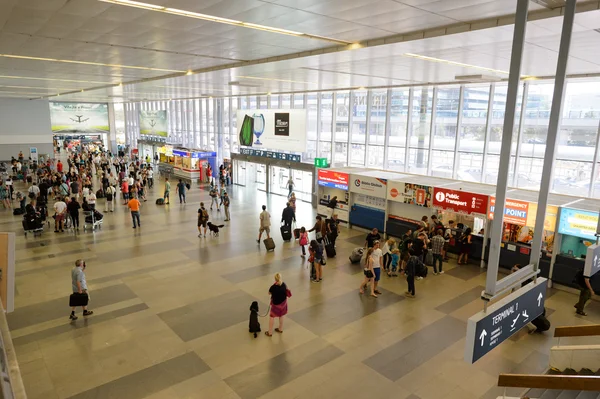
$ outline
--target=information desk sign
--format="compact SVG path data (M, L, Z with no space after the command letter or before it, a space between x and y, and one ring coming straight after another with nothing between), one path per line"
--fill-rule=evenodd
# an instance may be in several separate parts
M488 307L486 312L481 311L468 319L465 352L465 362L474 363L543 313L546 293L547 279L538 277L536 283L530 283Z
M592 277L592 276L600 271L600 245L594 244L595 245L590 245L587 249L585 262L584 267L584 276L588 277Z

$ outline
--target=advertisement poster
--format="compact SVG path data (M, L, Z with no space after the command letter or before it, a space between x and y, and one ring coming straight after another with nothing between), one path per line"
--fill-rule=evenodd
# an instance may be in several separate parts
M594 212L579 210L568 208L562 208L561 211L559 223L559 233L587 239L595 243L595 235L599 217L598 213Z
M355 175L350 175L350 191L355 193L364 194L371 196L385 199L387 195L387 180L367 176Z
M388 181L388 199L393 201L400 202L407 204L416 205L426 207L431 207L433 188L434 187L410 183L405 183L393 181Z
M460 213L471 214L481 214L486 215L488 210L488 204L489 196L468 192L439 188L434 188L433 206L435 207Z
M281 150L285 151L302 152L306 151L306 109L273 110L262 109L258 110L237 110L237 122L240 146L250 147L258 149Z
M31 160L37 162L38 160L38 154L37 147L30 147L30 156Z
M139 116L140 122L140 134L161 136L162 137L168 137L168 127L167 110L162 110L148 111L140 110Z
M530 206L529 202L510 199L506 199L505 205L504 218L504 222L507 223L523 226L527 225L529 206ZM495 196L490 196L490 210L488 216L489 219L493 220L495 205Z
M556 228L556 224L558 215L558 207L550 205L546 207L546 212L544 222L544 230L554 232ZM535 227L535 221L537 213L538 208L536 203L530 203L529 206L528 215L526 225L528 226Z
M108 108L108 104L80 103L50 102L49 105L50 109L51 127L53 133L108 133L110 130L109 125Z
M318 169L318 184L325 187L329 187L344 190L348 190L349 175L348 174L325 169Z

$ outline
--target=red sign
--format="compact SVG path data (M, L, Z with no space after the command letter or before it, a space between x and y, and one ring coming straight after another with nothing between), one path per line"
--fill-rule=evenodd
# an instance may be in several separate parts
M344 190L348 190L349 179L349 175L345 173L338 172L326 169L318 169L318 183L323 186L328 187L336 188Z
M522 226L526 226L529 204L528 202L510 199L506 199L504 211L504 222L508 223ZM488 216L489 219L493 219L494 212L495 208L495 197L490 195L490 210Z
M396 198L399 194L398 190L396 188L392 188L390 191L390 195L394 198Z
M473 214L473 213L487 215L489 196L480 194L441 188L434 188L433 205L435 207L460 213Z
M424 189L417 189L416 192L416 202L417 204L422 206L425 204L425 200L426 192Z

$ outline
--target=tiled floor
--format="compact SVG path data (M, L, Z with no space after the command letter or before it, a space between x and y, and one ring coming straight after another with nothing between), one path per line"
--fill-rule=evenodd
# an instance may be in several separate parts
M382 296L377 299L357 294L362 276L360 266L349 264L348 255L354 247L363 243L364 232L344 229L337 243L338 258L328 260L322 284L310 284L309 271L296 244L282 242L277 227L273 228L277 249L271 254L255 243L260 205L267 203L276 226L285 199L248 188L232 188L232 219L217 238L197 238L196 215L199 201L209 202L208 193L195 187L188 196L188 205L155 206L154 195L163 189L159 184L141 210L142 229L132 230L128 212L120 205L114 214L107 214L101 231L57 234L50 231L37 238L21 235L20 218L0 208L0 229L18 231L16 311L8 317L28 394L31 399L78 398L153 398L374 398L495 398L500 391L496 386L498 372L541 372L547 365L551 334L533 335L521 332L473 366L462 361L467 318L482 308L479 296L486 277L477 266L459 267L453 262L443 265L447 273L417 282L417 299L405 299L405 279L382 277ZM261 312L266 311L272 275L279 270L292 291L284 334L254 339L247 331L248 306L255 299L261 304ZM70 270L77 257L86 259L94 316L69 323L67 300L70 289ZM600 322L600 307L592 303L587 320L574 316L575 295L557 291L546 301L553 326ZM315 211L306 203L298 203L299 224L311 227ZM212 211L213 220L223 221L222 213ZM261 318L264 331L269 319Z

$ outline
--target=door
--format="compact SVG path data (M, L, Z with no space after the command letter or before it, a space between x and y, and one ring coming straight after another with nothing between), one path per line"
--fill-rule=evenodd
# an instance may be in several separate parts
M246 186L246 167L247 169L246 161L236 160L234 160L234 164L235 172L233 178L234 176L234 183L241 186Z
M256 164L255 182L257 186L258 190L265 191L266 191L266 178L267 168L265 164Z

